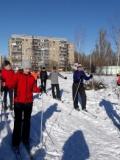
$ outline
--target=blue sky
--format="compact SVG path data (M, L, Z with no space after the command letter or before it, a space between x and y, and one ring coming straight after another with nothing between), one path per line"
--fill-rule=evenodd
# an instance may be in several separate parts
M83 43L81 45L81 50L85 51L87 55L94 47L96 42L98 38L98 33L101 28L110 29L115 21L120 25L119 18L120 14L119 10L120 4L120 0L0 0L0 51L3 55L8 53L8 40L12 34L19 34L38 35L47 36L60 37L67 38L69 41L76 42L76 35L81 35Z

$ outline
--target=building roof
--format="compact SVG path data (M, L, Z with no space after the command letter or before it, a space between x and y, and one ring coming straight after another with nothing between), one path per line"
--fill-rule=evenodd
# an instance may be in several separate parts
M63 38L51 37L42 36L38 36L32 35L34 36L28 35L23 35L25 34L21 35L14 34L10 37L13 38L23 38L24 40L24 38L37 39L45 39L59 41L69 41L65 38Z

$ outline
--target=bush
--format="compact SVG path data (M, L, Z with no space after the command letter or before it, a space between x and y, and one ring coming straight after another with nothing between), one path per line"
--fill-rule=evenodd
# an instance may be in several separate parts
M89 81L89 82L85 84L85 89L87 90L96 89L94 90L105 89L106 88L105 84L101 81L97 81L95 80L93 81Z

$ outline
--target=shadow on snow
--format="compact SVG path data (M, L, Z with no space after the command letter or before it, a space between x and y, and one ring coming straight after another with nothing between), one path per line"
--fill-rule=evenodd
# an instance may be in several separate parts
M4 137L0 143L0 160L6 160L11 159L11 160L15 159L15 156L13 152L12 151L11 143L12 145L11 141L12 133L11 131L9 135L9 133ZM1 129L0 134L0 139L2 138L1 135L3 127L4 129L5 127L8 133L8 130L11 130L10 126L10 122L12 121L8 120L7 121L7 128L5 123L5 121L0 122L0 131Z
M42 113L41 111L36 114L37 115L32 116L31 123L31 145L34 146L38 146L40 144L41 130L41 117ZM46 132L47 134L46 129L46 123L49 118L53 116L52 115L55 113L53 112L61 112L61 111L57 109L57 105L59 104L55 103L53 105L49 106L49 107L43 114L42 132ZM44 149L38 149L35 154L38 157L42 160L43 158L44 160L45 154L46 154Z
M63 147L63 155L62 160L86 160L88 159L90 155L88 146L87 145L86 141L83 134L81 130L78 130L74 132L65 143Z
M111 103L111 102L104 99L98 104L102 107L104 107L105 110L108 116L112 121L115 126L120 130L120 116L117 114L116 109L115 111L113 107L114 103Z

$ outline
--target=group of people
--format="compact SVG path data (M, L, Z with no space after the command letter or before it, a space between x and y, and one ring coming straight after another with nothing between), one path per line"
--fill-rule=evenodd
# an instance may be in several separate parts
M14 117L15 115L14 122L14 126L12 138L12 145L14 149L18 149L21 140L27 149L29 146L30 127L30 123L31 115L33 104L33 92L42 92L41 88L37 87L37 85L34 78L30 73L30 68L31 68L30 64L26 61L22 64L22 70L18 71L15 73L14 72L12 69L10 62L6 60L3 65L3 68L1 72L1 78L2 82L1 82L3 94L3 107L5 111L8 107L7 104L7 93L9 94L10 104L10 110L12 110L13 108L13 104L14 104ZM14 102L13 101L14 98Z
M44 66L38 75L38 72L35 73L31 72L31 67L30 63L26 60L23 61L22 66L22 70L18 70L17 72L14 72L9 61L6 60L3 65L3 69L0 71L1 83L1 90L3 93L3 106L6 111L8 108L7 98L7 94L9 94L10 103L9 107L10 111L14 109L14 116L15 114L14 122L14 126L12 138L12 144L13 148L17 149L22 141L26 148L29 149L30 145L30 140L29 142L30 134L30 122L33 104L33 93L36 92L36 93L45 92L46 94L46 85L47 79L51 79L51 83L52 95L54 99L61 100L59 83L58 78L60 77L64 79L68 79L67 78L60 74L55 65L49 75L48 74L45 67ZM78 65L76 70L74 71L73 76L73 84L72 88L73 98L73 105L75 109L79 111L78 99L78 95L80 95L81 99L81 105L83 110L86 110L86 95L84 85L84 80L88 80L92 78L92 74L88 76L86 75L82 65ZM41 78L41 83L40 88L37 84L37 78Z

